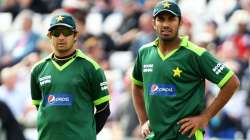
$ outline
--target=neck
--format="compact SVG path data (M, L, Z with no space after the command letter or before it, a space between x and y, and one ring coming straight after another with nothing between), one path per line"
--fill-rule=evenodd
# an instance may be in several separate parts
M67 53L63 54L59 54L59 55L55 53L54 54L54 58L58 60L64 60L70 58L74 56L76 52L76 50L72 50L74 51L71 51Z
M72 54L77 50L75 49L77 48L73 47L67 50L58 50L54 48L53 49L54 55L59 58L64 57L66 57Z
M176 39L170 40L164 40L160 39L159 42L159 47L160 51L164 54L169 52L179 47L180 43L180 38L178 37L174 38Z

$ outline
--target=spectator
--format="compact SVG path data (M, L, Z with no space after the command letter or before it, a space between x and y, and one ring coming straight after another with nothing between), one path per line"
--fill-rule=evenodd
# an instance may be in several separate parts
M0 63L0 68L6 67L7 66L11 66L19 62L27 55L32 52L36 51L37 42L39 38L39 35L36 33L32 31L32 13L31 13L28 11L24 11L23 13L22 28L22 33L17 41L13 47L10 52L7 53L1 58Z
M4 102L0 101L0 124L1 122L0 131L0 139L3 140L25 140L22 130L20 126L13 115L9 108ZM2 132L4 133L1 133ZM2 138L4 139L1 139Z
M22 92L26 90L21 88L24 88L17 85L17 69L16 69L12 67L7 67L3 69L1 73L2 84L0 87L0 100L6 103L14 115L16 119L17 119L21 118L24 112L29 100L29 97L27 93L24 92Z

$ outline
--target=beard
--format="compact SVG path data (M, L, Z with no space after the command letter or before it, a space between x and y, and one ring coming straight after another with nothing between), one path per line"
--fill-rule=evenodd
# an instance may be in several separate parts
M165 42L171 42L175 41L178 36L178 30L173 36L167 37L163 36L159 36L160 39Z

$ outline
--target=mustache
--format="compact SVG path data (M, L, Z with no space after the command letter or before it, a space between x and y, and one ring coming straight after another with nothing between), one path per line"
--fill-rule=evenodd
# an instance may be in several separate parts
M171 28L167 27L163 27L161 30L161 31L165 31L172 32L173 30Z

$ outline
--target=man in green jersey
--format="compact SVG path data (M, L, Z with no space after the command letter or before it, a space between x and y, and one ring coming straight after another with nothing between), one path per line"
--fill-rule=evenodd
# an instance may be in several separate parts
M206 126L208 122L226 103L231 97L239 85L239 80L231 70L217 60L206 50L197 46L189 41L187 37L178 37L178 30L181 24L181 13L178 6L175 2L168 0L158 2L153 11L153 26L158 38L154 41L140 48L134 67L132 74L133 83L132 87L134 104L141 126L141 133L144 138L150 140L202 140L203 138L202 128ZM220 87L220 91L216 99L207 108L205 105L205 79L207 79Z
M53 49L53 53L41 61L33 68L31 76L31 86L32 100L33 104L37 106L38 112L37 126L38 130L39 140L96 140L96 134L101 131L110 113L109 104L110 97L108 93L107 82L103 71L97 63L75 48L74 44L77 38L77 32L75 22L71 15L63 13L52 18L47 36L52 43Z

